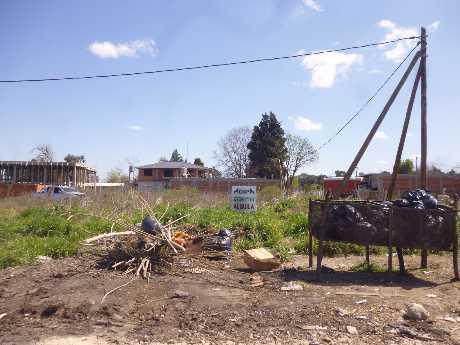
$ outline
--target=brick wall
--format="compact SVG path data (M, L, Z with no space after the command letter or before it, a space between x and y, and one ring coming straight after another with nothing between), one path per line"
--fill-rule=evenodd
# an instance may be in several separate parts
M12 197L16 196L25 195L29 195L33 192L37 192L41 190L44 186L45 185L37 184L14 184L0 183L0 198Z

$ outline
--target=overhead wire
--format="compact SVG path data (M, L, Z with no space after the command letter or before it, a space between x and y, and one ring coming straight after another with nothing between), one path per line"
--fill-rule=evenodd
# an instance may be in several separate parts
M344 125L332 136L316 149L319 151L334 140L353 120L360 115L361 112L372 102L374 98L378 96L378 95L397 72L412 54L415 50L420 44L420 40L410 51L406 56L391 73L384 81L377 90L359 109L352 117L348 119Z
M335 52L339 52L376 46L385 45L407 40L419 39L422 36L410 36L382 42L370 43L361 45L342 48L325 50L313 52L309 52L292 55L263 58L255 59L203 65L183 67L172 68L138 72L122 73L94 75L79 76L55 77L32 79L22 79L0 80L0 83L16 83L39 82L74 80L105 78L110 78L142 75L163 73L202 69L213 68L236 65L280 60L297 58L330 53Z

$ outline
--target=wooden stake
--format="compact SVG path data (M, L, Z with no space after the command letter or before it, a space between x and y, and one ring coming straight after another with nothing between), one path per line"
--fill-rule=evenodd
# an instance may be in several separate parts
M311 226L312 222L311 221L312 209L311 205L312 205L311 199L309 199L309 207L308 222L309 242L308 248L309 258L309 267L311 268L313 265L313 241L312 230Z
M426 39L426 31L424 27L421 27L421 59L420 63L421 73L421 158L420 181L420 185L422 189L427 189L427 83L426 60L426 48L427 44ZM421 268L427 268L427 258L428 254L426 249L421 250Z
M350 166L339 188L335 192L335 198L340 197L349 179L365 152L374 136L383 120L407 79L413 68L420 57L421 54L419 50L413 58L404 74L387 102L361 147L353 161Z

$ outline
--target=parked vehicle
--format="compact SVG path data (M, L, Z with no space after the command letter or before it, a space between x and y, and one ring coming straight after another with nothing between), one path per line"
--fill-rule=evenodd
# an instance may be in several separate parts
M32 196L38 198L48 198L52 199L57 200L72 198L77 198L82 197L86 194L80 192L74 188L66 186L47 186L40 191L32 193Z

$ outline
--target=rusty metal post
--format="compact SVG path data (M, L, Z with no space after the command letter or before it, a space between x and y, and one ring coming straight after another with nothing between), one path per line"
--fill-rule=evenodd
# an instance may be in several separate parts
M337 198L341 195L344 188L348 182L350 177L364 154L383 120L404 84L416 63L420 57L421 53L420 54L419 50L413 58L404 74L393 92L390 97L365 140L357 154L350 166L340 186L336 191L335 197Z
M365 254L366 258L367 270L370 271L370 247L371 246L367 245L365 247Z
M388 273L391 274L393 269L392 263L393 247L392 241L393 233L393 208L391 208L390 211L389 227L388 246Z
M421 29L421 58L420 62L421 76L421 158L420 181L420 185L422 189L427 189L427 82L426 59L426 50L427 45L426 38L426 31L423 26ZM421 268L427 268L427 262L428 252L424 248L421 252Z
M322 263L323 255L323 245L325 233L325 227L327 219L327 215L329 210L328 204L327 203L322 211L322 215L320 232L318 242L317 264L316 273L316 274L318 282L321 278Z

